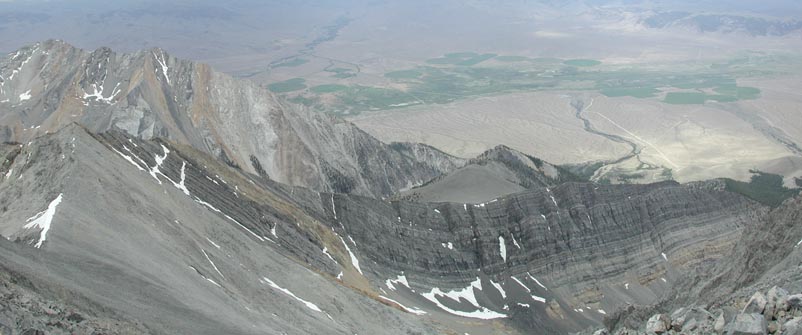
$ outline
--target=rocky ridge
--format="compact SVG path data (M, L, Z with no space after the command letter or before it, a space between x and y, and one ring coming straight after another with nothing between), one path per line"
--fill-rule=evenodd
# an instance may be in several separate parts
M174 58L161 49L151 49L122 55L104 47L88 53L60 41L51 40L23 48L0 59L0 109L6 112L0 116L0 140L24 143L39 135L56 130L72 122L78 122L94 132L118 129L144 139L161 137L192 146L246 171L284 183L320 190L378 196L387 196L403 188L410 188L461 165L463 161L426 145L401 143L392 145L382 143L348 122L310 111L286 102L253 83L216 72L208 66Z

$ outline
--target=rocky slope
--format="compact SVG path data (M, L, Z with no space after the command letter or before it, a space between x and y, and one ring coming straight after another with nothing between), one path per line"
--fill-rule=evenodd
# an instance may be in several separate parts
M460 165L462 161L425 145L409 144L385 145L347 122L301 109L297 106L286 103L255 84L213 71L208 66L174 58L159 48L129 54L119 54L105 47L88 53L59 41L52 40L26 47L0 59L0 140L24 143L38 135L61 128L71 122L79 122L95 132L118 128L141 138L163 137L184 144L188 144L245 170L281 182L326 191L344 192L375 196L385 196L428 180Z
M326 193L278 183L230 166L190 146L163 140L147 141L116 131L94 135L79 125L73 125L25 144L12 144L2 147L7 160L1 167L0 200L0 234L11 241L2 243L2 264L27 281L43 301L78 310L89 320L118 320L154 333L431 333L514 334L531 332L564 333L602 325L604 317L629 304L654 305L685 277L721 260L754 222L765 215L767 209L736 194L723 191L720 183L629 185L598 185L591 183L566 183L550 188L537 188L476 204L390 201L355 195ZM9 328L32 316L7 315Z

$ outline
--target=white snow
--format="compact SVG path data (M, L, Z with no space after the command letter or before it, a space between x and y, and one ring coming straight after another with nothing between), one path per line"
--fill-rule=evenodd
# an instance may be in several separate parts
M795 247L797 247L801 245L802 243L802 238L796 245Z
M143 168L137 163L129 156L124 154L113 148L112 149L112 150L121 156L126 160L138 168L139 170L144 171L146 170Z
M204 279L218 287L222 288L222 286L213 280L207 277L202 274L193 266L188 266L192 269L198 273Z
M532 299L539 302L544 303L546 302L546 299L542 297L534 295L531 295Z
M531 293L531 291L525 284L515 277L513 276L511 276L511 280L512 279L515 281L528 292Z
M607 314L603 309L599 309L596 311L600 314L606 315Z
M185 180L186 176L185 172L186 162L182 162L181 173L181 179L179 183L174 185L184 193L189 196L190 192L188 190L185 185Z
M194 200L198 203L205 206L210 209L222 215L242 228L259 240L263 242L264 242L264 238L256 234L251 230L240 223L231 217L226 214L222 212L218 209L214 207L210 204L194 196Z
M550 189L548 188L546 188L547 193L548 192L551 199L555 206L555 207L559 207L557 203L555 198L554 197L551 193Z
M522 307L529 308L530 306L529 304L517 303L517 305Z
M162 183L160 179L158 178L157 174L162 174L164 177L164 174L160 172L160 167L161 165L167 157L170 151L169 149L162 144L161 146L163 150L164 154L164 155L160 157L158 156L154 156L154 159L156 164L154 167L150 168L149 172L153 178L157 180L157 182L161 185Z
M467 211L467 204L463 204L464 210Z
M436 305L441 309L451 314L464 317L482 319L488 320L498 318L504 318L508 316L488 309L479 305L475 297L474 289L478 289L481 290L481 279L477 277L475 281L471 282L469 287L459 290L453 290L448 292L444 292L438 288L433 288L430 292L421 294L422 296ZM467 312L454 310L442 304L438 298L443 296L447 297L459 303L460 299L464 299L478 309L472 312Z
M215 264L210 258L203 248L201 250L208 262L212 265L214 269L221 277L225 279L225 277L220 271Z
M666 282L668 281L666 279L661 277L661 279L660 277L661 281Z
M335 220L337 220L337 214L334 199L334 194L332 194L331 197L331 204L332 210L334 217ZM400 217L399 220L400 222Z
M416 315L424 315L428 313L418 308L409 308L394 300L384 296L380 295L379 297L384 300L391 302L399 306L400 307L405 311Z
M385 285L390 289L392 290L396 290L396 288L394 284L401 284L405 286L410 289L412 289L411 288L405 276L406 275L398 275L396 279L392 280L393 279L388 279L385 281Z
M536 284L543 288L543 289L548 290L542 283L528 272L527 271L527 276L532 280L536 282Z
M31 91L32 90L28 90L28 91L19 95L19 100L20 102L28 100L32 97L30 93Z
M625 283L624 287L625 285L625 289L627 289L628 291L629 287L629 283Z
M501 285L501 284L494 282L491 279L490 282L500 293L503 299L506 299L506 293Z
M446 246L449 250L453 250L453 244L452 242L448 242L446 245Z
M357 258L348 245L342 237L340 237L341 240L347 251L348 252L351 259L351 262L354 268L361 274L363 274L363 273L359 265L359 262Z
M302 303L308 308L314 311L319 312L323 311L317 306L309 301L303 300L287 289L281 287L267 277L261 278L268 283L271 287L284 293L288 295L298 301Z
M439 213L437 214L441 213L438 209L434 209L434 212Z
M63 193L57 196L48 206L44 211L40 212L25 221L29 223L23 226L26 230L35 227L42 229L38 242L34 245L36 248L40 248L46 239L46 236L51 227L53 217L54 217L57 207L60 203L62 201Z
M169 86L170 82L169 76L167 75L168 67L166 64L166 60L164 58L164 54L162 53L161 57L157 56L154 52L154 57L161 67L164 77L168 84Z
M513 234L511 234L512 241L514 245L515 246L519 249L521 249L520 245L518 243Z
M337 276L336 278L339 280L342 280L343 274L342 270Z
M665 261L666 260L667 262L667 257L665 253L661 253L661 254Z
M276 238L277 238L277 227L278 223L275 223L273 227L270 229L270 233Z
M9 179L12 176L13 172L13 168L11 168L5 175L5 179Z
M322 251L323 255L324 254L335 263L337 263L337 262L328 251L327 247L324 247Z
M216 243L208 238L206 238L208 242L209 242L215 247L218 249L222 248Z
M504 238L501 236L499 236L499 249L501 257L503 258L504 262L506 262L507 258L506 251L506 247Z
M99 85L93 83L92 86L93 93L89 93L84 90L84 95L82 99L85 101L84 105L88 105L85 100L89 98L93 98L99 102L104 102L107 104L112 104L112 100L122 91L119 88L120 83L117 83L112 91L111 95L107 98L103 97L103 84Z
M547 220L546 216L542 214L541 213L541 217L545 220Z

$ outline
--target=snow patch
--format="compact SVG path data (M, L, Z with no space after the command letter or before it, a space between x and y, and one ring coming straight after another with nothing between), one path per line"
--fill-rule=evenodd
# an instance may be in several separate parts
M402 308L404 311L417 315L424 315L428 313L418 308L409 308L394 300L381 295L379 297L382 299L395 304Z
M357 258L348 245L342 237L340 237L341 241L345 247L351 259L351 262L354 268L361 274L363 274L363 273L359 265L359 262ZM354 239L351 239L352 243ZM349 238L350 239L350 235Z
M665 253L661 253L661 254L665 261L666 260L667 262L667 257Z
M261 278L268 283L271 287L287 295L304 304L308 308L314 311L319 312L323 311L316 305L308 301L302 299L297 296L293 293L287 289L281 287L267 277Z
M515 247L518 247L516 248L521 249L520 245L518 243L513 234L511 234L512 241Z
M507 258L505 241L503 237L504 236L499 236L499 248L500 254L504 261L505 263L507 259Z
M324 254L335 263L337 263L337 262L328 251L327 247L324 247L322 251L323 255Z
M522 287L529 293L531 293L531 289L528 288L525 284L515 277L513 276L511 276L511 280L512 279L516 282Z
M543 289L548 290L542 283L528 272L527 271L527 276Z
M205 239L215 247L218 249L222 248L216 243L208 238Z
M46 236L51 227L52 221L56 211L57 206L61 203L63 197L63 193L57 196L48 206L44 211L40 212L26 220L27 224L23 228L28 229L35 227L42 229L39 240L34 246L36 248L40 248L46 239Z
M599 309L596 311L600 314L606 315L607 314L603 309Z
M482 319L486 320L500 318L506 318L506 315L488 309L484 307L479 306L474 293L474 289L481 290L481 279L477 277L475 281L471 282L469 286L460 290L453 290L448 292L444 292L438 288L433 288L430 292L421 294L423 297L432 302L441 309L451 314L464 317ZM458 302L462 299L464 299L478 309L472 312L467 312L454 310L442 304L437 297L443 297L444 296Z
M190 193L186 187L185 184L185 180L186 176L185 172L186 162L182 162L182 164L180 176L181 178L179 183L174 185L189 197Z
M501 284L493 282L491 279L490 282L500 293L503 299L506 299L506 293L501 285Z
M215 264L210 258L203 248L201 250L207 260L212 266L217 273L223 278L225 279L225 277L220 271Z
M258 235L251 230L240 223L236 220L221 211L210 204L194 196L194 200L198 203L205 206L211 210L216 212L222 215L242 228L259 240L263 242L265 241L264 238Z
M162 72L165 79L168 85L170 85L170 79L168 75L168 67L165 60L164 53L162 53L161 57L157 56L154 52L153 54L155 59L158 62L161 67Z
M545 303L546 303L546 299L542 297L534 295L531 295L532 299L538 302Z
M395 291L396 289L395 285L393 284L399 284L403 285L409 289L411 289L411 288L405 276L406 275L399 275L396 279L392 280L393 279L388 279L385 281L385 285L390 289Z
M31 90L28 90L28 91L19 95L19 100L20 102L25 101L31 99L32 95L30 94Z
M334 200L334 194L332 194L331 197L331 204L332 210L334 217L335 220L339 219L337 217L337 215L336 208Z

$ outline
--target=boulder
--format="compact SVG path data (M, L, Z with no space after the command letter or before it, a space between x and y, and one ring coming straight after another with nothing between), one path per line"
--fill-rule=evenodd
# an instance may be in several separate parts
M593 335L608 335L609 333L607 329L605 328L601 328L603 329L599 329L594 332Z
M796 294L788 296L787 301L789 305L789 308L796 309L802 309L802 294Z
M763 312L767 304L767 300L765 296L760 292L755 292L742 310L742 314L764 313Z
M776 318L776 314L780 311L784 311L788 309L788 292L785 290L776 286L774 286L768 291L767 296L767 303L763 313L766 320L770 321Z
M669 329L671 325L671 321L666 314L655 314L647 321L646 328L647 333L652 334L661 334L666 333Z
M802 318L798 317L788 321L783 325L781 335L802 335Z
M760 313L743 313L736 316L734 320L729 324L727 335L766 335L766 328L767 326L765 318Z
M717 318L714 324L714 329L717 333L721 333L724 330L726 323L723 311L721 312Z

